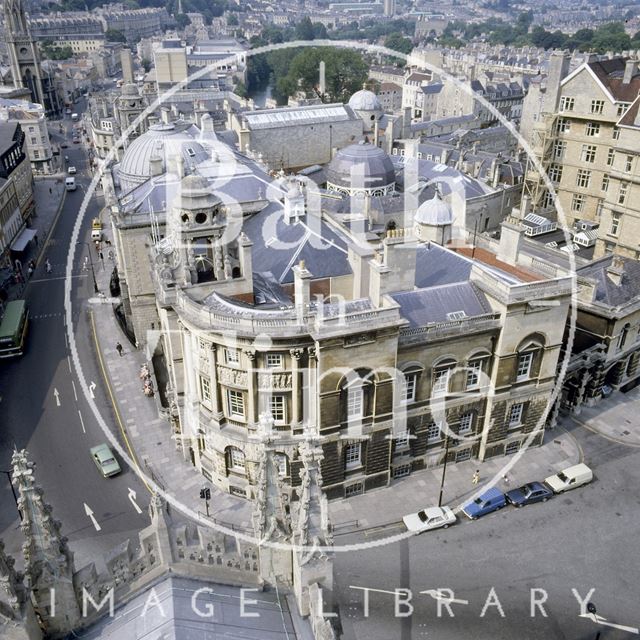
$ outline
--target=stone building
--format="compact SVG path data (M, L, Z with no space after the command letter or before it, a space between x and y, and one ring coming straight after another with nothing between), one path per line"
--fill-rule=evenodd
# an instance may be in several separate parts
M622 130L620 122L640 91L640 75L637 61L624 58L589 60L567 75L569 67L568 54L556 54L551 61L546 85L543 89L532 84L531 103L525 111L536 124L527 132L534 152L542 164L554 186L569 226L581 219L599 222L607 205L606 218L600 226L601 234L597 248L599 254L616 248L620 234L620 222L628 204L633 206L632 192L635 154L628 149L634 147L634 121L630 115L625 121L625 144L618 152ZM553 198L537 168L530 162L525 180L527 193L531 198L533 208L544 215L550 211L553 215ZM633 222L629 222L629 230L633 229ZM637 256L634 248L630 255ZM629 220L635 218L631 211Z
M66 14L53 15L29 20L33 39L39 42L47 42L59 47L71 47L74 54L81 54L99 50L105 44L105 36L102 23L96 18L91 17L85 13L64 12Z
M40 174L49 174L55 171L55 166L53 152L44 111L44 108L40 105L24 101L4 99L0 98L0 119L19 123L25 135L25 144L27 153L33 172Z
M320 453L311 436L301 443L303 480L278 533L271 523L281 513L274 503L286 494L274 461L267 424L262 431L265 441L261 460L260 493L255 509L255 529L247 529L234 536L225 535L212 521L194 523L171 514L165 501L155 492L149 506L150 523L133 539L127 539L103 557L82 568L77 569L58 520L53 519L51 506L45 503L43 489L35 483L34 467L25 450L13 453L12 476L22 517L24 571L15 571L15 561L0 543L0 636L5 640L38 640L79 635L90 640L139 637L140 628L153 629L158 638L183 638L196 631L206 638L241 634L249 640L287 636L292 628L307 638L336 640L337 634L323 611L329 611L333 584L333 567L329 552L332 543L326 500L321 492ZM269 609L279 615L241 615L254 607ZM245 599L245 589L251 590L251 598ZM276 541L282 546L275 548L269 544Z
M274 453L282 479L292 487L300 486L301 453L296 437L317 427L323 453L322 474L328 497L347 496L387 484L416 470L450 461L489 457L517 451L527 439L540 444L556 372L570 296L570 277L549 277L529 263L525 268L517 262L522 229L503 226L501 242L495 253L465 247L468 193L491 193L471 177L432 169L435 163L393 156L367 142L340 149L326 167L321 186L302 177L271 176L253 159L239 154L209 130L178 122L151 129L132 143L113 173L116 200L110 204L125 304L129 306L137 339L164 361L169 382L162 395L176 440L185 456L219 488L255 499L262 455L256 438L263 413L269 415L280 440ZM428 213L436 188L452 213L447 219ZM450 238L453 248L438 246Z
M230 114L230 128L237 133L239 150L244 153L248 151L259 154L268 165L276 170L306 167L315 164L324 164L332 158L332 149L341 148L361 139L363 131L363 122L351 106L339 104L325 104L302 107L282 108Z

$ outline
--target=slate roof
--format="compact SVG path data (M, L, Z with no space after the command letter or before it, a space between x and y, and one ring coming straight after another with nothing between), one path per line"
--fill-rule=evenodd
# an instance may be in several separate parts
M358 120L357 116L350 107L342 104L324 104L290 108L268 109L252 112L246 112L242 113L242 119L246 120L248 129L253 130L279 128L285 125L310 125L318 123L353 120Z
M419 327L434 323L450 321L448 314L462 311L468 317L483 315L491 312L491 308L484 294L480 291L470 282L463 282L390 295L400 306L400 312L403 317L409 320L411 327Z
M350 274L352 270L347 259L347 238L321 220L310 215L305 216L300 223L285 224L282 205L278 202L272 202L259 213L244 221L243 230L253 242L252 253L253 264L260 267L261 272L271 272L279 284L292 283L294 279L292 268L302 260L315 279Z
M419 288L431 287L464 282L468 281L472 265L472 261L463 256L432 243L418 245L416 260L416 272L415 285Z
M607 274L607 270L611 265L614 255L608 255L577 270L577 275L590 278L596 281L595 301L614 307L621 306L633 301L640 296L640 262L629 258L621 257L624 273L621 284L617 285Z

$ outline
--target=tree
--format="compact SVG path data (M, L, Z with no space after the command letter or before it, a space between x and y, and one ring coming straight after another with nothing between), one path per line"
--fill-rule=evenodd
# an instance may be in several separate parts
M144 57L141 61L141 64L145 72L147 73L151 70L152 66L152 62L148 59Z
M313 27L314 39L328 39L328 34L327 29L323 23L313 23Z
M233 13L232 13L228 15L227 20L227 25L230 26L237 26L239 25L239 21L237 15Z
M321 98L333 102L347 102L348 98L363 86L368 74L368 67L360 53L350 50L325 47L307 48L297 53L291 61L287 74L277 80L276 88L279 94L291 96L300 90L309 95L320 96L318 86L320 61L325 61L326 94Z
M247 88L241 81L239 81L234 88L234 93L237 95L242 98L246 98L248 97L248 93Z
M175 20L177 25L179 29L183 29L187 26L191 24L191 20L190 19L186 14L182 13L175 16Z
M58 46L52 41L46 41L41 43L40 47L42 55L45 59L54 60L65 60L73 57L73 49L69 46Z
M389 35L384 42L384 46L390 49L401 52L401 53L408 54L412 51L413 47L412 41L408 38L403 37L401 33L396 32Z
M304 17L295 27L295 38L298 40L302 40L307 41L315 39L315 34L314 30L313 25L309 17Z
M125 35L121 31L113 29L108 29L105 33L106 40L109 42L120 42L125 43L126 39Z

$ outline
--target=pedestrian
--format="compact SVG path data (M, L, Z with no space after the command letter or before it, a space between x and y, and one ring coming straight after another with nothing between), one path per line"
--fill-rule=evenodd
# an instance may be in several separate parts
M46 273L49 274L51 273L52 269L51 263L50 262L48 258L47 257L45 264Z
M49 187L49 193L52 194L52 189L53 188Z
M87 256L85 256L83 266L83 271L88 271L89 257Z
M503 481L507 486L509 483L509 478L507 474L505 473L503 476Z
M472 478L472 483L474 486L478 485L480 479L480 475L479 470L476 470Z
M116 348L117 351L122 358L123 355L123 346L118 342L117 341Z
M36 247L38 247L38 236L36 235L34 235L34 242Z
M29 278L32 276L33 272L33 270L31 266L29 264L27 275L28 279Z

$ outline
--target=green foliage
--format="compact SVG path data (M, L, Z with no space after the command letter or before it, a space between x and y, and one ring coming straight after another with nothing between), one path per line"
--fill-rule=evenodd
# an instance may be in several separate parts
M65 60L73 57L73 49L69 46L60 47L55 45L55 43L51 41L45 41L40 44L40 50L43 58L51 60Z
M432 40L443 46L459 47L472 40L479 38L487 39L489 43L519 46L532 45L546 49L559 48L567 48L571 50L592 51L599 53L610 51L619 52L631 48L640 47L640 32L632 38L624 31L624 24L620 22L611 22L601 25L595 29L582 28L570 36L559 30L549 31L541 25L532 26L533 15L531 10L520 14L515 21L506 22L498 18L492 18L480 23L467 24L461 21L450 21L441 36Z
M141 64L145 72L147 73L151 70L152 66L152 62L148 59L144 57L141 61Z
M413 50L413 45L412 41L408 38L403 37L401 33L396 32L389 35L384 42L384 46L386 47L405 54L409 54Z
M247 98L249 94L247 89L245 85L240 81L239 81L234 88L234 93L236 94L242 98Z
M232 13L228 15L227 20L227 25L230 26L237 26L239 25L239 21L237 15L233 13Z
M191 20L190 19L186 14L182 13L175 16L175 20L177 25L179 29L183 29L187 26L191 24Z
M121 31L113 29L108 29L105 33L106 40L109 42L120 42L125 43L126 39L125 35Z
M313 25L309 17L304 17L295 27L295 40L303 40L307 41L315 39L315 34L314 30Z

